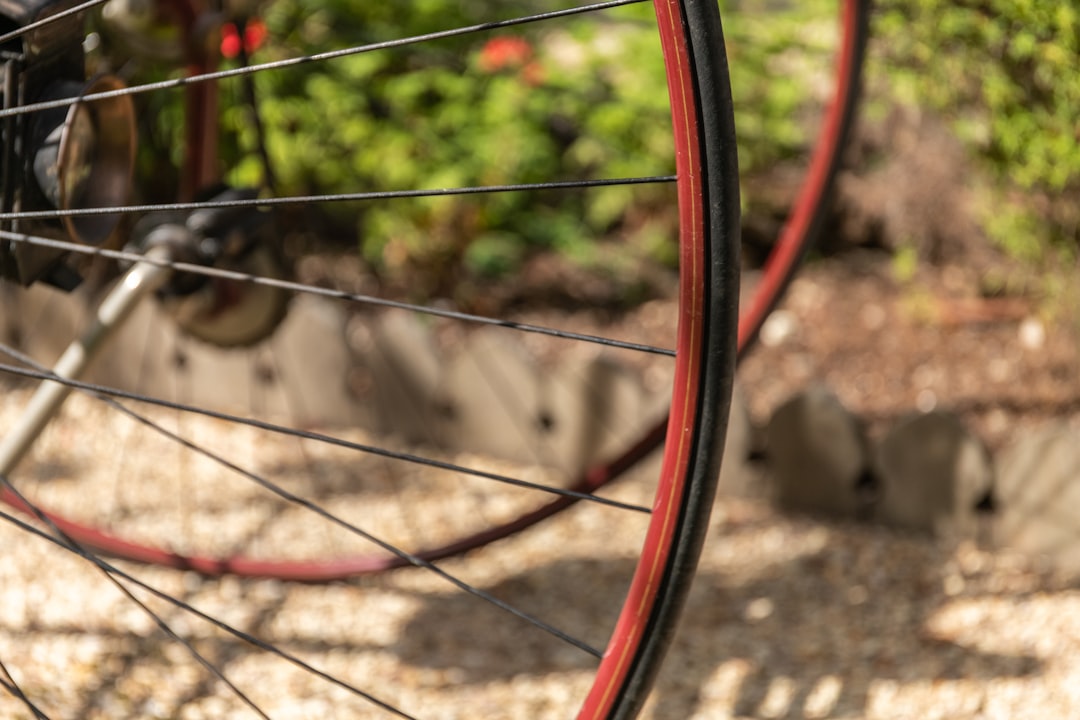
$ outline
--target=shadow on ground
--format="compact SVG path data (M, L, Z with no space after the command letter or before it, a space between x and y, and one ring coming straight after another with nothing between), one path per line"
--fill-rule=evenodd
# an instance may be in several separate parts
M752 718L863 717L871 713L871 689L881 681L907 685L966 679L983 685L996 679L1029 677L1043 671L1043 660L1031 655L986 652L953 642L933 632L933 616L957 601L992 598L1018 603L1031 593L994 592L980 586L977 574L959 589L950 552L930 542L859 527L824 527L830 541L852 550L846 554L822 549L775 564L764 564L749 578L707 570L698 574L680 630L656 689L652 718L704 717L703 708L718 709L714 698L706 698L718 682L734 689L727 711L735 716ZM735 534L755 531L751 526L729 528ZM723 544L727 538L714 533L712 543Z

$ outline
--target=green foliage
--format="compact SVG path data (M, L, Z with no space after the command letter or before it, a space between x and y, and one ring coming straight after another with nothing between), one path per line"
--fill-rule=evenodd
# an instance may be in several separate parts
M636 61L655 54L656 39L641 18L641 8L627 8L606 23L572 22L477 34L352 55L255 77L271 160L282 193L372 192L517 184L671 174L670 123L666 113L662 64ZM349 203L330 210L342 222L359 215L362 254L376 267L389 274L421 266L446 268L461 264L477 273L498 274L514 267L534 248L552 248L586 261L590 242L623 229L630 206L669 202L669 189L645 186L601 188L582 193L552 191L397 200L360 205ZM276 0L264 17L274 41L261 52L258 61L303 55L491 20L491 3L431 1L406 5L323 1L313 13L311 2ZM258 182L262 166L254 150L258 142L246 108L236 107L224 115L226 127L237 139L235 157L225 159L235 183Z
M766 171L777 163L805 156L823 105L829 101L834 90L834 58L839 41L838 1L834 0L804 0L800 2L728 1L721 3L729 60L739 146L740 168L744 175L753 175Z
M1013 203L1004 203L995 208L990 225L999 244L1010 256L1028 264L1037 264L1045 259L1041 230L1041 223L1038 218L1021 206Z
M912 243L899 248L892 258L892 272L895 279L902 284L910 283L916 275L919 262L917 249Z
M1080 139L1080 8L1074 2L1049 2L1042 0L964 0L944 4L935 0L880 0L874 37L887 78L897 96L908 103L931 106L950 117L959 136L984 160L1001 195L986 216L987 231L1020 258L1043 257L1042 246L1080 241ZM1019 203L1014 192L1004 199L1008 190L1024 193Z
M303 194L391 191L673 174L666 76L650 2L598 14L375 50L254 75L255 91L278 193ZM597 243L615 241L628 256L674 265L674 201L670 185L637 185L568 192L554 191L344 203L319 208L339 236L359 241L363 256L383 274L415 277L418 268L452 281L454 267L483 276L510 272L534 251L551 248L578 263L614 268L609 251L598 252ZM769 0L723 2L734 86L742 168L751 175L806 152L808 123L831 91L830 69L837 38L836 0L779 3ZM269 33L253 62L281 60L580 4L547 0L500 3L478 0L417 0L406 3L341 0L272 0L261 11ZM221 164L233 184L258 184L265 180L258 137L239 82L222 83ZM168 105L152 107L155 160L181 163L179 94Z

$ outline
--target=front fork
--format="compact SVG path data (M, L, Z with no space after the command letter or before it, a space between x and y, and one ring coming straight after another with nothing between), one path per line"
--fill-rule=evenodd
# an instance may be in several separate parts
M89 328L66 349L50 373L55 378L42 381L18 420L0 439L0 476L6 477L27 453L44 428L56 414L73 387L66 381L78 380L108 339L122 324L141 300L164 285L172 273L170 266L171 252L166 246L150 248L144 259L130 268L100 305Z

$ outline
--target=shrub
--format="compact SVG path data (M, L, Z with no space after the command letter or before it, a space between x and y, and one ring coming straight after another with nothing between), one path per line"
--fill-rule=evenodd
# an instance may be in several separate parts
M883 73L895 96L905 102L929 106L950 118L956 131L988 171L995 194L986 211L985 229L1013 254L1024 259L1046 258L1053 249L1074 245L1080 238L1080 96L1080 8L1074 3L1037 0L962 0L945 4L929 0L880 0L874 38Z
M665 75L650 3L609 10L602 17L533 24L343 57L253 76L265 141L280 193L307 194L471 186L672 174ZM511 270L537 249L550 248L580 263L633 268L633 263L608 263L597 242L616 238L623 253L672 263L673 195L669 186L640 185L565 192L444 197L326 207L326 218L339 235L359 241L363 255L382 274L420 273L428 278L411 284L427 294L455 281L454 271L497 275ZM743 171L753 174L804 153L807 107L820 101L836 36L834 0L813 0L778 9L774 4L742 2L726 18ZM254 61L269 61L489 21L493 11L514 15L558 4L437 0L403 3L360 3L347 0L275 0L266 5L261 19L268 31ZM223 84L221 162L234 184L258 184L264 176L256 132L239 87ZM178 94L171 104L155 107L154 161L180 162ZM235 28L227 39L239 47Z

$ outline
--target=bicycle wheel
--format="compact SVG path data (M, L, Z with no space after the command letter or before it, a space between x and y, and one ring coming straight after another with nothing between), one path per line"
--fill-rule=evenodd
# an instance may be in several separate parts
M714 2L654 2L662 70L671 100L669 141L661 147L672 173L625 178L552 177L543 182L365 192L335 197L268 198L227 191L188 204L124 206L62 205L58 211L17 208L2 217L19 225L3 233L7 251L28 246L135 262L118 290L110 290L85 345L119 322L143 284L165 304L186 306L167 315L199 339L162 338L162 317L150 302L137 309L151 334L142 344L126 342L119 352L135 357L146 347L167 357L153 369L169 371L175 389L169 399L58 378L9 346L11 376L90 391L72 396L20 468L12 468L27 447L5 446L5 500L86 549L198 571L315 580L346 577L370 566L412 565L403 584L434 578L482 606L495 600L484 588L490 568L468 581L470 556L452 566L461 578L423 559L427 547L444 554L484 533L550 512L551 505L577 503L570 528L593 535L606 525L604 514L623 512L637 531L617 617L607 614L600 642L570 637L522 610L495 603L508 616L568 642L596 658L576 685L582 717L627 716L641 705L689 579L711 500L734 363L738 203L733 125L719 19ZM302 412L288 411L296 428L277 421L281 411L257 388L277 384L286 363L269 358L273 339L238 350L204 348L203 342L248 346L278 324L277 311L259 320L241 312L241 331L266 322L253 336L236 337L190 309L189 297L223 300L238 283L428 314L434 337L469 335L448 325L461 321L532 332L517 348L559 358L550 343L597 338L502 317L494 321L436 306L427 308L283 279L289 273L253 251L271 242L249 243L206 262L204 241L263 236L267 224L252 209L330 203L401 202L419 196L501 198L507 193L523 194L549 213L544 194L573 191L587 209L610 187L675 186L678 208L678 290L671 306L679 323L669 353L650 343L604 340L608 347L674 357L662 376L669 384L670 415L663 421L647 417L628 434L643 439L626 452L626 436L616 437L617 458L584 472L591 489L630 465L640 466L644 477L596 497L573 489L582 474L553 472L544 462L474 460L474 468L437 450L421 459L413 442L391 447L361 431L310 430ZM490 32L527 26L578 49L570 22L596 22L628 39L643 21L633 2L621 1L508 18L292 60L228 69L209 77L216 82L337 57L366 57L388 48L479 36L483 51L492 48ZM148 214L137 231L147 255L51 242L29 224L68 218ZM250 392L260 420L202 407L190 392L195 376L220 379L230 362L243 364L258 381ZM111 98L186 88L206 78L191 77L85 96L75 107L94 109ZM638 463L659 436L667 436L659 468ZM555 559L577 548L595 548L582 537L573 547L548 541L543 550ZM82 470L101 452L119 456L103 473ZM630 197L654 210L667 198L662 192ZM41 102L4 109L5 118L42 110ZM25 420L4 420L16 435L32 435ZM510 489L491 493L471 484L478 478ZM68 439L89 429L99 436L72 447ZM566 118L559 117L551 134L565 142ZM152 498L136 498L130 487L157 489ZM327 544L304 550L303 533ZM421 505L452 508L424 518ZM245 303L210 305L225 315ZM387 472L389 463L409 462L412 469ZM194 250L181 242L192 235L201 242ZM253 276L263 260L273 269ZM576 588L549 588L554 596ZM29 321L15 334L30 335ZM537 92L523 73L529 96Z
M819 121L810 161L795 192L791 214L779 231L759 279L743 291L749 300L741 318L738 345L740 357L749 350L767 316L774 308L821 229L844 147L852 129L865 43L869 4L862 0L848 0L842 4L837 49L827 40L824 49L798 51L808 57L802 74L834 76L835 86ZM591 493L625 474L661 444L664 436L663 420L643 423L608 441L603 450L576 458L572 466L559 467L560 484L572 493ZM184 135L174 140L183 150L181 196L190 197L192 189L213 179L208 159L218 155L219 117L206 109L218 106L214 82L186 88ZM423 558L436 559L474 548L524 529L573 505L577 496L570 493L541 504L518 504L516 513L503 513L498 520L489 520L446 533L412 549ZM551 467L550 455L566 455L566 437L573 423L557 419L565 437L553 440L549 431L552 420L550 410L542 408L532 414L541 432L518 429L517 435L534 435L519 443L518 454L538 460L547 453L545 465ZM191 553L162 552L150 543L120 537L114 541L101 537L113 554L151 562L182 564ZM250 303L268 307L261 322L239 312L242 324L255 328L251 336L262 337L284 313L283 298L264 288ZM337 574L379 571L404 564L403 559L380 553L355 556ZM440 416L453 413L461 398L440 401L433 420L421 417L419 435L427 439L463 432L445 429ZM195 33L198 15L190 6L173 21L177 35L187 37ZM205 72L217 64L210 55L197 55L188 59L189 72ZM496 389L498 372L489 373L487 394L505 406L507 391ZM317 573L312 569L281 565L279 571L260 563L257 572ZM743 7L741 21L748 24L765 22L752 8ZM809 34L814 37L820 34L823 17L814 9ZM501 52L510 52L510 64L527 61L512 54L530 46L511 44ZM385 407L402 402L400 397L374 400ZM197 333L214 340L212 328L195 326ZM544 405L541 399L513 400L519 405ZM754 41L754 32L743 31L739 36L743 43ZM791 23L793 18L769 16L767 22ZM586 388L575 391L585 402L593 393ZM207 570L215 563L203 557L198 566ZM472 433L479 436L491 430L482 425ZM238 336L234 331L224 344L235 344ZM417 435L416 421L404 430ZM543 449L554 444L561 448L553 453ZM519 427L529 423L519 417L514 421ZM496 52L503 37L492 40ZM801 145L785 152L803 153ZM187 41L183 44L202 47L206 44ZM804 112L815 118L817 109Z
M740 8L748 23L756 23L767 28L787 22L804 27L800 32L821 43L824 48L799 47L795 73L790 81L812 87L822 75L831 78L828 97L821 101L811 98L809 105L823 104L823 111L809 110L810 120L792 120L797 123L817 124L816 132L807 133L810 142L795 141L799 156L804 154L803 144L809 147L809 159L791 195L790 211L771 239L758 279L745 288L739 328L738 351L740 359L752 348L766 319L779 303L804 258L817 241L827 216L843 154L850 139L857 110L862 70L869 30L871 3L867 0L842 0L839 4L839 25L835 44L821 41L820 35L829 36L819 7L810 4L791 8L761 8L756 13L750 8ZM742 107L755 108L761 104L761 97L756 102L736 96L736 100ZM747 42L757 39L755 32L747 31ZM800 112L794 112L792 118L800 118Z

